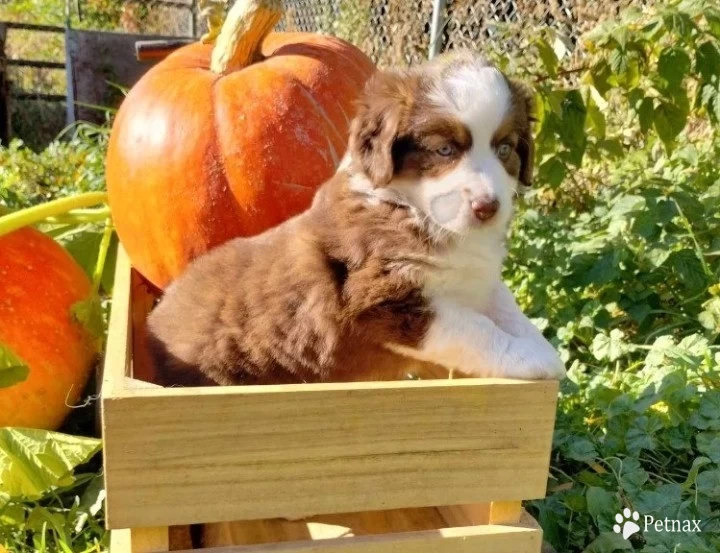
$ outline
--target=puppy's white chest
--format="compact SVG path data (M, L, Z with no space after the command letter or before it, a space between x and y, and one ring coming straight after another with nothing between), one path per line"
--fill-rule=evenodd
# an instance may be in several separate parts
M472 243L459 245L439 257L438 267L430 272L426 279L423 292L429 300L447 300L483 313L490 301L493 292L500 278L501 267L504 256L504 249L502 245L497 243Z

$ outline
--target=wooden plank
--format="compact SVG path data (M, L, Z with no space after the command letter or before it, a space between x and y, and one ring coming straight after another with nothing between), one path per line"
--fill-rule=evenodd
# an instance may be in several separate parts
M175 51L194 42L193 38L186 39L166 40L153 40L137 41L135 44L135 53L137 61L143 61L163 59Z
M110 532L110 538L109 553L132 553L130 537L130 529L117 529Z
M403 509L357 513L326 515L293 521L278 519L205 524L203 528L203 547L217 547L235 545L250 545L291 541L334 539L334 538L398 533L416 531L434 530L446 527L445 521L436 508L421 508L419 509Z
M541 534L538 530L506 526L488 525L465 528L452 528L418 532L325 540L219 548L202 549L202 553L430 553L539 553L541 546ZM190 550L180 553L192 553Z
M118 249L115 273L112 309L110 318L108 336L102 375L102 395L109 398L114 393L120 393L124 386L124 378L130 375L130 316L131 294L131 279L130 262L122 245L118 244Z
M436 508L443 517L447 526L451 527L480 525L489 524L490 518L490 503L479 503L477 504L444 506Z
M162 527L150 527L134 528L130 529L130 541L132 553L163 553L169 551L169 529L166 525Z
M110 528L276 518L299 518L321 514L476 503L493 500L509 501L544 497L557 395L557 382L529 382L487 379L182 389L184 388L124 390L121 396L103 395L107 521Z

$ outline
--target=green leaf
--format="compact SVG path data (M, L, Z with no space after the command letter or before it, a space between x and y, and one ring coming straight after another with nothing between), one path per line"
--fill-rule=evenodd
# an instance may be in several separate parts
M37 500L56 488L68 486L74 482L73 471L77 466L86 462L101 449L101 441L97 439L73 436L41 430L8 428L0 428L0 493L16 500Z
M720 464L720 435L714 432L704 432L697 435L696 438L697 446L698 450L709 458L708 462L712 461L712 462Z
M685 50L676 46L672 46L664 49L661 53L658 62L658 72L661 78L663 78L669 88L675 88L679 86L691 68L691 60Z
M83 326L88 333L94 338L96 351L101 351L104 338L105 327L104 326L102 306L100 298L97 294L92 294L91 296L72 305L71 312L73 319Z
M566 169L565 165L557 156L553 156L538 167L538 179L541 183L545 183L554 188L560 185L563 181L566 175Z
M688 117L688 108L676 104L661 100L655 109L653 123L656 131L668 150L670 151L675 138L680 134L684 128Z
M605 251L584 274L578 275L576 282L582 286L587 286L591 285L600 286L611 282L620 275L619 265L620 257L618 251Z
M555 51L545 38L539 38L534 43L548 76L553 78L557 75L558 57Z
M704 272L703 267L695 252L689 249L684 249L672 253L668 260L670 266L679 279L688 289L697 290L706 286L707 281L707 277Z
M670 511L677 511L680 505L682 497L682 487L678 484L667 484L659 486L653 490L645 490L640 493L634 503L635 508L644 515L655 515Z
M93 278L97 263L99 250L103 236L104 228L97 225L81 225L59 235L54 238L63 245L83 269L89 278ZM117 235L113 235L108 252L101 281L102 288L107 292L111 293L114 276L115 262L118 242Z
M589 487L586 493L586 497L588 513L597 521L600 518L612 517L617 511L618 505L618 501L616 496L602 488L596 487Z
M625 335L620 329L613 329L609 335L603 334L597 334L593 340L591 347L591 351L597 360L607 360L611 362L616 360L623 356L628 350L628 345L625 340Z
M612 74L612 70L604 59L594 65L591 71L591 76L593 85L603 97L612 88L608 81Z
M720 38L720 10L711 6L704 9L704 16L707 22L711 32L716 38Z
M715 469L706 471L699 474L696 480L698 492L714 500L720 500L720 469Z
M637 107L636 111L638 115L640 126L643 133L647 134L653 123L655 113L654 100L648 97L642 99Z
M628 214L643 210L646 206L646 201L644 197L636 195L620 195L614 201L611 209L608 213L608 218L616 218L624 216Z
M576 90L571 90L565 96L562 105L560 136L563 143L571 152L578 150L581 146L584 151L584 145L586 140L585 131L585 120L587 115L587 111L580 91Z
M667 260L671 252L666 248L654 248L644 255L650 263L654 269L660 269Z
M29 368L27 364L10 350L10 348L0 343L0 389L12 386L26 380L29 374Z
M687 37L695 26L687 13L685 13L673 10L663 17L663 21L668 31L674 32L683 37Z
M702 395L698 409L699 414L708 419L720 420L720 392L715 390L711 390Z
M603 532L583 550L583 553L613 553L633 550L631 543L623 538L622 535L609 531L607 532Z
M594 102L590 97L587 103L587 113L590 126L595 132L595 136L600 139L604 138L606 134L606 121L605 116L595 101Z
M639 455L641 451L646 450L651 451L655 450L657 446L654 435L660 428L660 424L657 420L642 416L635 420L625 436L625 442L629 453L633 455Z
M649 476L637 459L629 457L622 461L615 469L619 476L619 482L622 488L628 493L634 495L640 492L649 479Z
M701 76L705 82L711 83L716 81L720 75L720 46L716 40L709 40L699 45L696 50L696 70Z
M597 450L591 441L586 438L578 438L572 440L569 445L566 452L567 457L582 462L593 462L598 456Z

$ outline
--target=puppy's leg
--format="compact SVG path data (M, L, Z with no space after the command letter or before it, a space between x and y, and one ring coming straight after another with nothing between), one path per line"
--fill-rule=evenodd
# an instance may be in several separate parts
M553 378L561 379L565 377L565 367L556 350L545 338L537 328L520 309L512 293L504 282L499 282L484 313L501 329L505 332L516 338L515 345L524 356L533 356L551 372Z
M388 348L418 359L461 371L472 376L487 377L501 377L535 379L553 379L561 377L562 363L558 360L548 360L546 351L537 352L535 340L525 337L517 337L503 330L488 317L470 308L445 300L433 301L433 318L425 335L419 344L413 348L388 344Z

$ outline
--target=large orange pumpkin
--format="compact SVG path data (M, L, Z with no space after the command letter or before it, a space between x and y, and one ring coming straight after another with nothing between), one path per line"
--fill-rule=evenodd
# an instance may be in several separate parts
M83 391L88 380L96 353L93 338L72 316L71 309L76 302L87 299L91 293L91 283L82 269L63 248L52 239L31 227L26 227L0 237L0 343L29 366L29 375L25 381L0 390L0 425L50 429L58 428Z
M355 47L339 39L307 33L269 33L281 16L281 3L276 0L239 0L232 8L214 47L199 42L176 51L145 74L125 98L113 126L107 159L107 176L109 199L117 232L135 267L154 284L163 288L196 256L233 237L257 234L308 208L317 186L331 176L344 152L355 100L375 66Z

